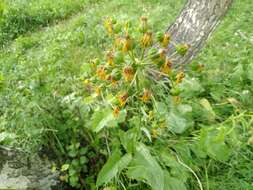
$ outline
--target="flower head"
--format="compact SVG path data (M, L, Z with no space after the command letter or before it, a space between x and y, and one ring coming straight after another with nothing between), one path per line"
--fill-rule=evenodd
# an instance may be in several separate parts
M142 47L146 48L147 47L151 46L153 42L152 36L152 32L146 32L142 38L141 43Z
M149 102L150 99L152 94L150 90L145 89L141 98L141 100L145 103Z
M132 80L134 76L134 70L131 66L127 66L123 68L123 77L124 77L126 82L128 82L132 81Z
M148 18L144 16L143 15L140 19L141 24L140 28L141 26L141 31L144 32L146 32L148 28Z
M163 37L162 44L163 47L167 47L169 44L171 37L169 33L165 33Z
M181 72L177 74L176 77L176 84L177 84L181 83L185 76L184 72Z
M117 96L119 97L117 97L121 107L124 107L127 101L128 97L128 93L126 92L123 93L119 95Z
M158 51L160 58L165 59L166 57L167 50L163 48L159 49Z
M172 63L168 58L162 66L161 65L160 71L165 74L170 74L171 72L172 67Z
M122 41L123 47L122 45L122 50L123 52L127 52L132 49L132 40L129 35L126 35L124 39Z
M113 34L113 23L111 18L107 18L104 22L104 25L108 33L111 35Z
M113 111L114 118L115 116L116 118L119 114L120 113L120 109L117 107L115 107Z
M96 96L100 96L101 94L101 87L97 87L96 86L95 91Z
M101 80L105 80L106 78L106 70L105 66L101 66L97 69L96 74Z
M107 57L107 61L108 65L113 66L114 64L114 55L112 51L109 51L106 56Z

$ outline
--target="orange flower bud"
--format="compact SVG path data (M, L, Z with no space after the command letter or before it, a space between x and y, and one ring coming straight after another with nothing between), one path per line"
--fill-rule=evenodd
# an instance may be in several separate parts
M172 62L171 61L167 59L163 65L161 66L160 71L165 74L170 74L171 72Z
M124 66L123 73L123 77L124 77L126 82L128 82L132 81L132 80L134 76L134 69L130 66L126 66L125 68Z
M96 87L95 90L95 92L96 96L100 96L101 92L101 88L100 87Z
M113 26L112 19L111 18L107 18L104 22L104 25L108 33L111 35L113 34Z
M122 38L118 37L117 36L114 42L114 46L119 49L120 48L121 48L124 41Z
M149 102L149 101L151 97L151 91L145 89L141 98L141 100L145 103Z
M167 47L169 44L171 37L169 33L165 33L163 37L162 44L163 47Z
M114 55L112 51L109 51L106 56L107 57L107 61L108 65L113 66L114 64Z
M127 51L131 50L132 46L132 41L130 37L130 36L127 35L124 39L123 41L123 45L122 50L124 52L129 52Z
M181 101L181 97L179 96L173 96L173 101L177 104L179 104Z
M114 118L115 116L116 118L119 114L120 113L120 109L117 107L115 107L113 111Z
M151 134L151 135L153 138L157 138L158 136L158 130L156 129L152 129Z
M165 49L159 49L158 51L160 58L165 59L166 57L167 50Z
M126 103L128 98L128 94L125 92L123 93L117 97L121 107L124 107Z
M146 33L145 33L141 41L142 48L143 47L145 48L151 46L153 42L152 36L152 32L148 32Z
M148 21L147 17L143 16L140 18L141 23L140 27L140 31L144 33L145 32L148 30Z
M148 19L147 17L143 16L141 16L140 20L142 21L140 22L146 23Z
M117 84L117 79L116 81L112 75L107 75L106 78L106 80L110 81L112 86L115 87Z
M89 85L90 84L90 80L89 79L86 79L82 82L86 85Z
M106 78L106 68L104 66L100 66L97 70L96 73L98 77L102 80L105 80Z
M181 83L185 76L186 75L182 72L181 72L177 74L176 77L176 84L177 84Z

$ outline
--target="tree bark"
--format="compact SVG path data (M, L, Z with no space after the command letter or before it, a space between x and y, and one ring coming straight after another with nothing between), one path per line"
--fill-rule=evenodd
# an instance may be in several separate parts
M190 63L192 60L199 52L204 45L206 41L211 34L219 23L221 19L226 13L228 9L232 2L232 0L188 0L185 5L181 13L177 18L175 22L167 29L167 32L171 34L172 41L177 44L189 44L190 46L189 50L184 56L174 55L175 49L172 45L169 46L168 57L173 56L173 61L178 67L178 65Z

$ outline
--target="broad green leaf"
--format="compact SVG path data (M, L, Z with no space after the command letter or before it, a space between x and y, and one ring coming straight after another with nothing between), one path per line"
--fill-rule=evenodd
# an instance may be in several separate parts
M204 109L208 112L208 116L207 116L209 121L214 121L215 119L216 114L215 113L213 110L213 109L210 103L207 99L204 98L200 100L200 103Z
M192 112L192 107L190 105L184 104L180 104L177 108L180 113L184 115L185 114L191 112Z
M148 149L145 145L141 144L139 144L136 149L136 152L134 157L133 160L128 168L127 175L130 178L143 181L152 187L152 189L157 190L163 190L164 188L164 176L163 171L159 164L158 164L156 160L150 153Z
M229 158L231 151L231 149L225 144L226 130L225 128L215 129L215 127L211 127L213 128L206 128L208 129L203 128L201 131L199 145L199 147L203 149L209 156L213 158L221 161L225 161Z
M177 134L181 134L182 133L186 130L188 126L187 125L187 120L184 118L180 116L175 114L175 113L172 112L168 115L167 120L167 124L169 128L169 130Z
M156 106L157 112L159 115L164 115L168 113L168 107L165 103L161 102L156 102Z
M118 125L118 123L120 123L124 122L127 115L127 114L126 110L121 110L118 116L114 116L113 113L114 112L110 109L105 109L103 110L95 111L95 112L92 117L92 128L94 132L98 132L104 128L105 127L114 127Z
M164 183L165 181L164 188L165 186L164 190L187 190L187 189L183 182L180 180L174 177L171 177L168 172L164 172Z
M179 86L179 88L182 92L182 94L185 98L186 97L190 98L198 95L204 91L204 90L200 83L199 82L196 78L192 78L186 77L183 81Z
M166 166L170 168L170 171L172 176L177 178L184 182L188 179L189 175L188 174L188 170L183 166L176 160L175 156L173 156L167 152L167 150L160 152L160 156L162 161Z
M130 162L132 158L131 154L125 154L122 158L121 156L121 152L119 151L115 151L110 157L99 173L98 176L96 183L97 187L98 187L109 182L119 173L125 168L127 167L127 166Z
M127 131L128 132L120 131L119 130L120 141L125 150L129 153L133 153L135 150L136 143L138 135L137 128L133 128Z
M114 117L111 109L105 109L101 111L95 111L95 112L92 117L91 119L92 121L92 128L94 132L98 132L108 125L112 120L113 122Z

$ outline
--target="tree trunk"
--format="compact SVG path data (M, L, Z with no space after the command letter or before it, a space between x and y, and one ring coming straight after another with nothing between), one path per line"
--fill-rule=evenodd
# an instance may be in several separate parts
M177 65L190 63L195 56L196 56L203 46L208 38L214 30L219 23L222 17L224 16L232 2L232 0L188 0L180 14L177 18L175 22L166 31L171 34L172 41L177 44L187 44L191 45L186 55L182 56L177 55L173 55L173 62ZM169 48L168 57L175 53L175 47L174 49L171 44Z

